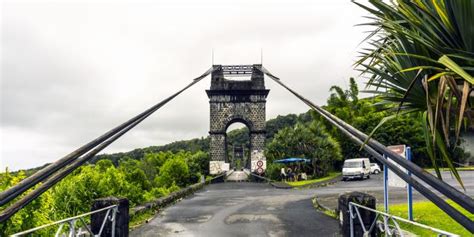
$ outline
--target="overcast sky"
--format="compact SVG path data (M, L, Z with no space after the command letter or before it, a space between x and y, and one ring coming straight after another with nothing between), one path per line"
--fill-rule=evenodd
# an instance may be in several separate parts
M47 1L17 1L3 1L1 8L1 85L0 170L4 170L6 165L13 170L35 167L59 158L180 89L211 66L214 48L214 64L248 64L259 63L262 48L264 66L296 90L318 104L325 104L331 85L347 86L349 77L359 75L351 66L357 57L359 44L365 35L364 28L353 26L366 20L361 16L368 15L348 0L304 1L224 1ZM209 77L175 99L104 151L108 153L164 144L178 140L207 136L209 127L209 103L204 90L210 86ZM290 113L303 113L309 108L270 80L265 81L270 91L267 102L267 119Z

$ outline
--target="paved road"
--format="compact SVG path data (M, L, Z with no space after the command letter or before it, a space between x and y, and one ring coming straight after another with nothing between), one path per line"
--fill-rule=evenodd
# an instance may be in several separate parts
M149 223L136 230L131 232L131 236L332 236L337 235L338 229L337 221L315 211L310 200L316 195L327 207L335 208L339 194L348 191L360 191L367 192L377 197L377 202L382 203L382 195L383 191L382 174L373 176L367 180L341 181L326 187L311 189L276 189L267 184L249 183L226 183L209 185L194 195L172 206L167 208ZM466 187L468 195L474 196L474 172L470 171L460 172ZM390 188L390 203L406 202L406 190L402 188ZM448 172L444 172L443 176L447 182L457 188L461 189L456 180L450 176ZM414 200L427 200L422 196L414 190Z
M315 195L309 191L276 189L267 184L259 183L246 183L225 183L209 185L194 195L166 209L150 222L131 232L131 236L337 236L339 228L337 221L313 209L311 198Z
M248 178L248 174L243 171L234 171L228 176L227 177L227 181L238 182L246 181Z
M383 174L371 175L371 178L365 180L341 181L333 185L321 188L315 189L314 192L318 197L322 204L332 209L336 207L337 203L337 196L341 193L348 191L359 191L366 192L375 196L378 203L383 203ZM474 197L474 171L459 171L460 175L464 183L466 190L466 192L469 196ZM406 188L399 188L389 187L389 199L390 203L401 203L406 202ZM454 187L464 192L459 184L453 176L452 178L449 172L442 172L443 180ZM415 201L428 200L414 189L413 196Z

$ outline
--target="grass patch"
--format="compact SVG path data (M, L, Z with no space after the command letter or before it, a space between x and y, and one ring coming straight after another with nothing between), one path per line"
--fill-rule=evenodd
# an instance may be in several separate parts
M465 167L456 167L456 170L459 171L474 171L474 166L469 166ZM450 171L450 169L448 168L440 168L440 171ZM434 171L434 168L429 168L424 170L428 171L432 171L430 172Z
M130 229L133 229L143 224L156 215L156 211L153 209L149 209L151 210L147 210L139 214L131 215L130 217L130 221L129 223Z
M413 202L413 209L414 221L420 223L442 230L446 231L463 236L473 236L470 232L446 214L434 204L428 201L421 202ZM399 222L402 229L409 231L420 236L433 236L435 232L418 227L408 224L404 224L403 222ZM407 204L397 204L395 205L390 205L390 214L402 217L407 219ZM453 202L449 200L447 202L469 218L470 220L474 219L474 214L468 212L458 205ZM379 208L383 210L383 207Z
M313 184L329 180L338 176L342 173L339 172L330 172L328 176L316 179L306 180L299 181L293 182L285 182L291 186L296 187L304 186L306 185Z

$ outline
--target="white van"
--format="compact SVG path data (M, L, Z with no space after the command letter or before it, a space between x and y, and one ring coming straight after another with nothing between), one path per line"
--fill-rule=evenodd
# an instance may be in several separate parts
M354 178L358 178L362 179L366 178L370 178L370 162L368 158L352 158L354 159L349 159L345 160L342 171L342 175L343 175L342 179L345 180Z

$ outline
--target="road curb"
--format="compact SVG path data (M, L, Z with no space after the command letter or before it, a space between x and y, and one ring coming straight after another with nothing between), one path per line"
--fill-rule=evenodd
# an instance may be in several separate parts
M278 189L293 189L294 187L290 185L283 182L271 182L270 184L274 187Z
M338 219L335 210L330 210L332 209L320 203L317 198L319 198L316 196L312 199L313 205L316 209L317 210L325 214L326 215L331 217L335 219Z
M334 184L342 180L341 179L342 174L341 174L337 176L328 180L323 181L319 182L313 183L308 184L296 187L293 188L314 188L323 187Z

